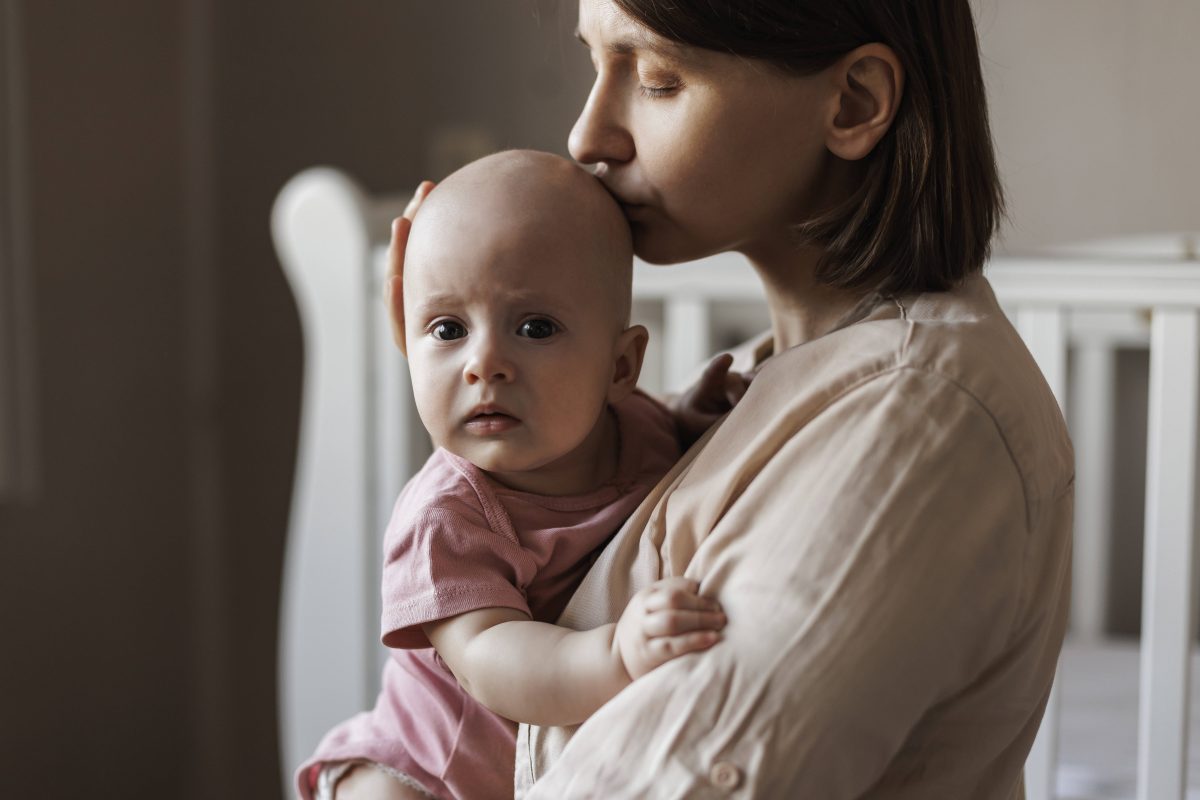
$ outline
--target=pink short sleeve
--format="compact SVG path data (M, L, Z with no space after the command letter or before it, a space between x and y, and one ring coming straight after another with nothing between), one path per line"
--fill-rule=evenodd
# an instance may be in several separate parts
M530 614L524 588L533 577L536 567L514 538L474 522L451 510L435 507L422 509L417 515L392 521L396 528L388 530L382 583L383 593L382 640L387 647L409 649L431 647L420 625L482 608L506 607Z

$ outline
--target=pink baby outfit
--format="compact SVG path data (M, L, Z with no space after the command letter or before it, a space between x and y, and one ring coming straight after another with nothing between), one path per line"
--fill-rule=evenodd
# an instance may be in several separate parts
M486 607L514 608L541 622L554 622L590 566L596 554L680 456L668 409L639 391L615 407L620 447L617 472L611 481L583 495L543 496L504 488L470 462L439 449L401 492L384 540L382 639L393 651L385 666L382 689L374 709L357 715L330 731L297 775L300 797L310 799L315 764L350 760L374 761L414 779L432 794L445 800L512 797L516 725L486 709L463 691L422 632L422 624Z

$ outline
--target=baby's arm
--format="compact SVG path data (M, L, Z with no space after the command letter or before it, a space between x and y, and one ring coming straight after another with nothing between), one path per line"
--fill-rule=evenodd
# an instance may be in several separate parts
M423 626L428 637L464 689L486 707L507 719L541 725L568 725L580 723L632 681L672 658L710 647L719 640L725 617L716 601L699 595L697 582L682 578L667 578L635 594L618 622L583 632L531 620L521 612L505 608L480 609Z

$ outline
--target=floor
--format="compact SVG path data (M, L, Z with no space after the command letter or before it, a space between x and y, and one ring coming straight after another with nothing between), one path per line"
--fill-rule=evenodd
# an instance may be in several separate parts
M1058 800L1132 800L1136 797L1137 715L1139 657L1137 641L1112 641L1099 646L1071 642L1065 647L1060 663L1062 702L1057 789ZM1200 685L1200 655L1193 659L1189 747L1187 800L1200 800L1200 702L1196 701Z

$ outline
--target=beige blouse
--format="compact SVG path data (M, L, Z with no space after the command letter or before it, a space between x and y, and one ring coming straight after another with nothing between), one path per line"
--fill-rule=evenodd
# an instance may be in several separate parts
M720 599L730 619L722 642L708 652L676 659L637 681L575 730L522 726L518 740L517 795L531 798L994 798L1022 797L1022 768L1045 708L1068 615L1074 455L1060 411L1037 366L1000 310L985 278L975 277L956 291L874 301L835 332L767 359L741 403L678 462L607 547L560 620L578 630L617 620L631 594L660 577L687 574Z

